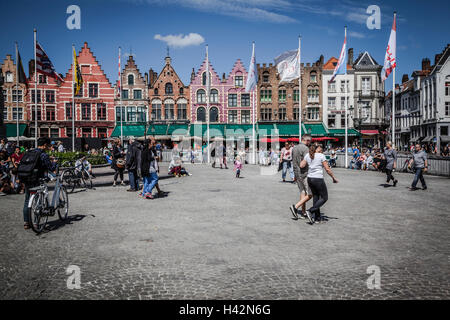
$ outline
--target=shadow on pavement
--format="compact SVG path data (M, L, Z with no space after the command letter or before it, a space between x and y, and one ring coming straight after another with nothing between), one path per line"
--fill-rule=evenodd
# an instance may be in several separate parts
M67 224L72 224L73 222L77 222L82 220L88 215L79 214L75 214L77 215L72 215L67 217L66 221L62 221L58 218L57 220L50 221L48 222L44 231L42 234L57 230L58 229L65 226ZM95 217L95 215L91 215L89 216Z

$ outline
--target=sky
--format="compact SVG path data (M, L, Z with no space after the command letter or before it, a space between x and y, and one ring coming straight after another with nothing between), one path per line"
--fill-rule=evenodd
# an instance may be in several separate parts
M2 3L3 25L0 31L0 57L3 61L6 55L15 53L14 44L17 40L26 72L28 72L28 61L33 58L33 28L37 29L38 40L46 51L58 73L66 74L70 68L72 43L78 52L86 41L112 83L117 80L118 68L118 46L122 47L122 66L128 55L132 53L142 74L151 68L159 73L163 67L168 45L173 66L184 83L188 86L192 69L198 70L205 56L205 47L208 43L210 60L218 75L229 74L237 58L242 60L247 69L250 61L252 41L255 41L256 63L273 63L273 59L281 53L298 48L298 36L302 37L302 62L316 62L322 54L326 61L333 56L338 57L344 38L344 26L348 26L348 48L354 48L355 60L360 52L368 51L379 64L383 64L393 18L393 12L398 11L397 30L397 83L403 74L409 74L421 68L421 62L424 57L429 57L433 65L435 54L440 53L450 41L450 0L399 0L395 1L355 0L100 0L43 0L37 1L18 0ZM66 23L71 14L66 13L68 7L74 4L80 7L81 29L68 30ZM379 6L381 20L380 29L368 29L367 24L367 8L372 5ZM386 88L392 88L392 76L386 81Z

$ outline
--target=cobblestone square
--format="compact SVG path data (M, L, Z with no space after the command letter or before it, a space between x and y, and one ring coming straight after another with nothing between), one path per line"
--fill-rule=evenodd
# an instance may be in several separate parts
M412 192L408 191L413 175L397 174L400 184L395 188L384 188L384 174L334 169L340 184L334 184L327 178L329 199L322 211L329 221L318 225L307 225L304 220L293 221L288 206L297 201L299 195L297 185L281 182L280 175L261 175L257 166L244 166L241 179L236 179L232 170L222 170L200 165L186 165L191 177L164 179L160 181L161 188L168 193L167 197L151 200L140 199L135 193L125 192L126 187L99 186L94 190L70 194L70 222L63 225L56 220L50 224L50 230L38 236L31 231L24 231L22 221L23 195L1 197L0 221L3 226L0 250L0 299L411 299L450 299L450 228L450 191L448 178L426 176L429 190ZM81 289L68 289L66 268L70 265L78 265L81 271ZM368 289L366 281L369 277L367 268L374 265L380 268L381 289Z

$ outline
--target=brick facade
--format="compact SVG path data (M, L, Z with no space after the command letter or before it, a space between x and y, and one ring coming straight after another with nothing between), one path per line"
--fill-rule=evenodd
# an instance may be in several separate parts
M115 94L113 87L86 42L85 42L78 56L78 61L81 70L83 81L82 93L75 98L76 114L75 121L76 137L84 137L103 138L111 135L115 122L114 98ZM57 124L61 129L61 136L66 137L71 136L70 131L72 127L72 122L70 113L72 100L72 65L64 78L65 82L61 83L58 102L58 113Z
M121 101L124 108L126 108L122 111L123 115L123 123L142 123L147 121L148 117L149 104L148 93L148 84L147 79L142 76L132 56L129 57L125 66L121 73L122 96L120 100L118 92L115 96L115 119L116 123L120 123L120 113L119 108ZM117 92L118 82L115 83L115 91Z
M280 83L280 79L276 67L270 63L269 65L263 64L257 64L258 76L258 84L257 115L258 121L267 122L287 122L298 121L299 100L298 85L298 79L293 81ZM301 100L302 121L306 123L318 123L322 122L322 80L323 56L314 64L301 64L301 76L302 84L300 102Z
M152 121L171 122L179 121L180 122L186 122L189 120L190 110L189 86L185 86L173 68L170 57L165 57L165 65L157 77L153 70L149 70L150 81L150 85L148 90L148 94L150 102L150 117Z
M16 123L16 112L13 112L17 106L15 90L19 90L18 98L19 102L18 106L19 108L19 123L25 123L28 119L28 115L26 111L26 102L27 88L26 84L18 83L18 87L16 89L16 65L12 59L11 55L7 55L0 68L3 76L4 83L2 87L3 96L4 100L3 119L5 124L8 123Z

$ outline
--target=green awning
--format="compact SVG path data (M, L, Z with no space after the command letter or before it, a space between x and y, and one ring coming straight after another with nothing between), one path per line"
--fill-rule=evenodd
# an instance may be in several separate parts
M252 125L250 124L227 124L226 127L225 132L225 136L228 138L250 137L253 135L252 130ZM255 132L256 130L256 124L255 126Z
M166 124L150 124L147 131L147 135L154 136L164 136L168 135L167 130L168 132L168 125Z
M279 136L284 137L288 136L290 137L295 136L293 137L298 137L299 135L299 125L297 124L278 124L276 125L278 130ZM302 127L302 134L304 134L305 130L303 124Z
M6 137L17 137L17 126L16 124L8 123L4 125L6 125ZM19 136L24 136L24 133L27 125L25 124L19 124Z
M123 132L123 136L128 137L132 136L135 137L140 137L145 135L145 125L123 125L122 128ZM117 125L114 129L111 135L111 137L120 137L121 135L121 126Z
M317 124L304 124L306 130L306 134L307 133L314 137L325 137L329 135L328 129L327 129L323 123L319 123Z
M207 125L205 124L191 124L189 132L190 134L190 136L203 137L203 136L206 132Z
M345 128L343 129L329 129L329 136L332 137L344 137L345 135ZM360 136L361 134L356 129L350 128L347 133L349 137L350 136Z
M188 133L188 125L186 124L169 124L168 130L167 133L168 135L177 136L186 136Z
M258 124L258 128L257 130L258 136L264 137L265 136L271 136L276 134L274 124Z

